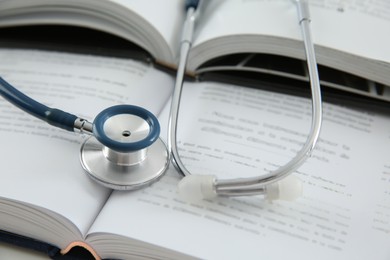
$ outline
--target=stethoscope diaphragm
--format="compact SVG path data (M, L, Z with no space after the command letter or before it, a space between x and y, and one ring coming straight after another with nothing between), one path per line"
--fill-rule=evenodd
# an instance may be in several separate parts
M104 186L118 190L133 190L141 188L148 185L157 180L163 175L169 164L169 158L167 149L165 143L159 138L160 128L157 118L147 110L140 107L129 105L120 105L105 109L96 116L93 125L93 135L85 141L80 150L80 158L82 166L88 175L96 181Z

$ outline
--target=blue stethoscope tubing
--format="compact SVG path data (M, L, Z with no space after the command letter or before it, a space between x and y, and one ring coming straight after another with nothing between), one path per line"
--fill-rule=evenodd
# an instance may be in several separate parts
M301 27L304 44L312 96L312 117L311 128L305 144L297 154L289 162L277 169L268 173L256 177L229 179L219 179L213 175L191 174L181 161L177 146L177 126L181 96L188 55L192 42L192 37L197 16L197 10L199 1L187 1L187 16L181 43L180 61L177 73L175 87L172 99L168 130L168 148L175 166L184 177L179 184L179 194L188 200L210 199L220 196L236 196L263 195L270 200L279 199L292 200L301 195L302 190L302 186L299 179L291 174L309 158L319 138L322 121L322 106L320 84L315 54L309 26L310 20L309 9L307 1L294 0L298 10L299 23Z
M50 108L40 103L21 92L15 88L6 81L0 76L0 94L7 100L14 105L33 116L38 118L52 125L63 129L69 131L73 131L74 127L74 123L78 117L69 113L56 109Z

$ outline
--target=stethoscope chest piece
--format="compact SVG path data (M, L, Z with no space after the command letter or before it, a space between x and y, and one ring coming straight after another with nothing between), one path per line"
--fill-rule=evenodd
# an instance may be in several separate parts
M169 160L168 152L166 146L162 140L158 138L160 130L157 119L148 111L138 107L132 106L124 105L107 109L101 112L95 119L93 129L94 135L87 139L82 146L80 152L80 157L82 166L88 175L93 179L104 186L118 190L135 190L149 185L160 178L164 173L168 166Z

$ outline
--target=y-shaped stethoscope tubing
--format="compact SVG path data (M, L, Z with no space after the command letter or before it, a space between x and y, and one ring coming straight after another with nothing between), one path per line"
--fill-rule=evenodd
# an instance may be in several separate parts
M307 2L297 0L296 3L298 10L299 23L301 26L303 39L304 43L312 95L312 116L311 129L305 144L293 159L284 165L277 169L261 176L244 178L226 179L218 179L210 176L206 176L207 180L201 181L194 180L194 185L199 185L198 188L189 187L189 180L185 188L195 189L200 189L199 194L204 197L212 197L217 195L226 196L241 196L261 194L267 194L267 190L274 183L282 180L302 165L311 154L318 140L320 132L322 120L322 110L320 86L317 64L309 26L310 21ZM180 61L175 84L175 89L172 98L171 112L169 121L168 134L168 148L171 153L175 167L186 177L183 178L191 177L191 173L186 168L182 162L179 155L177 145L177 123L184 76L189 50L191 46L192 34L194 28L196 15L196 6L190 5L187 9L187 18L184 32L181 44Z

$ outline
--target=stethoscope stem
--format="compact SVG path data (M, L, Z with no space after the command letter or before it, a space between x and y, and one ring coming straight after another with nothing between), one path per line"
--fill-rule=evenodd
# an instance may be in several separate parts
M77 132L81 134L85 134L92 135L93 133L93 124L90 122L86 120L81 118L77 118L74 123L74 132Z

